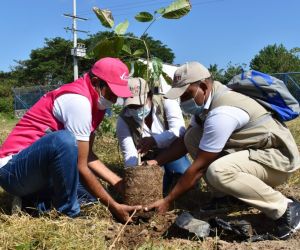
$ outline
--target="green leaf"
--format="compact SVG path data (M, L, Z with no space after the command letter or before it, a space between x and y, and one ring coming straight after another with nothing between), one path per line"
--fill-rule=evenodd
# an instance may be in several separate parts
M159 80L160 75L162 74L162 70L163 64L161 60L162 59L160 59L156 57L155 57L151 59L152 63L152 70L153 68L152 76L155 82Z
M163 17L167 19L178 19L188 14L191 9L191 5L189 1L190 0L177 0L168 6L163 13L162 16Z
M114 25L114 18L113 20L112 12L110 10L104 9L103 10L96 7L93 7L93 10L97 17L100 21L103 26L108 28L112 28Z
M165 12L165 8L161 7L163 8L159 8L159 9L155 11L155 13L162 14Z
M88 50L84 58L89 60L92 59L96 58L94 54L94 51L92 50Z
M168 85L172 85L172 79L168 74L163 71L162 70L162 75L165 80L166 81Z
M147 79L147 70L148 72L147 64L145 64L142 62L136 61L134 65L134 77L140 77L146 80L147 81L150 79Z
M133 56L138 57L142 56L145 52L144 49L139 49L135 51L134 50Z
M147 77L147 65L141 62L137 61L135 61L134 64L134 72L133 77L140 77L146 80L146 81L148 80Z
M31 248L31 244L29 243L25 243L20 245L15 246L15 249L18 250L30 250Z
M129 46L130 45L124 44L122 48L122 52L123 51L129 55L131 55L131 50Z
M92 49L94 57L97 59L99 59L105 57L119 57L124 44L124 38L116 36L115 37L107 39L102 40Z
M153 15L151 13L147 12L142 12L138 13L135 17L136 20L140 22L148 22L153 20Z
M128 20L126 20L123 22L118 24L115 28L115 32L117 35L121 35L125 34L128 28L129 24Z

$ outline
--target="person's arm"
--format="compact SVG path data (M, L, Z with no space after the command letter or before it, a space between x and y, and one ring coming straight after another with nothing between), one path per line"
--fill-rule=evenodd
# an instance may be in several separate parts
M164 105L165 118L167 119L168 127L168 129L154 135L153 136L154 139L158 148L165 148L171 145L172 142L176 139L182 136L185 132L185 125L181 110L179 104L176 100L165 99L163 103ZM157 118L157 123L158 121L160 125L160 122ZM161 125L164 126L164 124Z
M166 99L163 103L164 103L164 107L165 117L167 120L168 125L168 129L164 130L164 124L161 124L161 122L158 118L156 114L156 110L154 110L153 121L153 126L155 126L156 133L151 136L145 137L141 140L138 146L139 152L146 153L150 150L156 147L162 149L169 147L176 139L182 136L185 132L185 126L184 121L181 110L177 101L173 100ZM162 131L160 133L156 132L160 130Z
M128 125L123 119L124 118L119 117L117 120L116 129L116 133L121 150L124 160L124 164L126 167L130 167L135 166L138 164L138 153L135 145L130 131Z
M89 150L90 146L88 141L78 141L78 167L79 173L86 187L91 193L93 195L100 200L100 202L107 206L113 215L119 220L124 223L129 219L129 213L137 209L141 209L141 206L129 206L117 203L108 193L101 184L98 180L95 175L92 171L88 166L87 161L88 163Z
M164 165L164 164L178 159L182 157L188 153L184 143L184 133L182 136L176 139L172 142L170 146L162 151L157 155L155 159L149 160L147 162L148 165L160 165L160 166ZM189 129L190 129L191 126L189 126L186 131Z
M173 201L180 197L184 193L193 187L197 182L204 174L207 168L212 162L218 158L219 153L211 153L199 150L197 157L189 168L185 172L181 178L178 181L175 186L167 196L163 199L157 201L145 207L145 211L149 211L155 209L159 213L165 213L169 208Z
M120 177L104 165L95 154L93 151L92 146L94 142L95 136L93 132L90 137L90 143L89 141L90 147L88 161L88 165L95 175L103 180L108 183L115 188L116 191L120 193L124 193L123 192L122 178Z
M184 143L184 137L179 137L181 138L178 138L167 148L161 151L155 158L156 159L148 160L147 163L149 165L158 165L162 166L166 163L176 160L187 154L187 150Z
M89 101L86 97L76 94L66 94L57 98L54 103L53 114L64 126L65 129L68 130L74 134L77 140L78 148L78 170L83 183L88 190L105 205L108 206L109 210L114 214L116 218L123 222L127 221L130 212L137 208L140 209L140 207L131 207L117 203L106 191L98 180L94 172L95 169L100 171L97 173L112 184L120 179L105 167L101 172L102 167L99 162L96 159L94 154L90 154L93 142L93 139L90 143L90 138L91 130L90 132L92 118L91 113L91 106ZM90 164L94 170L88 167L88 160L99 163ZM80 110L80 115L78 112Z
M212 162L218 158L230 136L235 130L242 127L249 122L249 115L243 110L233 107L221 106L221 107L208 114L207 118L204 124L204 130L203 135L200 141L199 150L196 158L192 164L178 181L176 185L167 197L151 204L144 209L147 211L156 208L159 213L163 213L167 211L171 203L181 195L192 187L204 174L206 170Z

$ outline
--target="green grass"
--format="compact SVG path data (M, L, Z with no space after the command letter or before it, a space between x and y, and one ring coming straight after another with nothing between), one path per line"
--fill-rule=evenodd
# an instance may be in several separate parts
M2 144L4 140L11 130L14 127L18 120L14 118L9 115L1 113L0 114L0 145Z

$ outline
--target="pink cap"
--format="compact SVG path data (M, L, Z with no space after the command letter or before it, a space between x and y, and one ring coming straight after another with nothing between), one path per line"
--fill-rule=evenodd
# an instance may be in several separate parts
M132 95L128 85L128 76L129 72L127 67L120 59L116 58L114 58L107 57L99 60L94 64L91 70L94 75L98 77L107 82L107 83L114 94L119 97L131 97Z

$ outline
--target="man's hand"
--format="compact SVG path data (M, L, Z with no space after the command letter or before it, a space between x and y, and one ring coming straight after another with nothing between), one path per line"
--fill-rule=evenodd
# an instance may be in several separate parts
M149 150L153 149L156 145L156 142L154 138L152 137L145 137L141 139L137 148L138 148L138 152L144 154L146 154Z
M162 214L168 211L170 206L170 202L166 199L161 199L151 204L147 205L144 209L144 211L149 211L154 210L158 212L160 214Z
M114 206L110 206L109 209L111 212L120 222L125 223L129 220L130 216L130 213L135 211L136 209L137 211L142 209L142 206L138 205L139 206L129 206L124 204L120 204L118 203ZM132 222L131 218L129 222Z
M158 165L158 164L157 160L153 160L155 159L151 160L147 160L145 163L150 166L157 165Z

